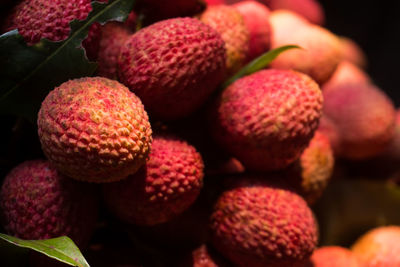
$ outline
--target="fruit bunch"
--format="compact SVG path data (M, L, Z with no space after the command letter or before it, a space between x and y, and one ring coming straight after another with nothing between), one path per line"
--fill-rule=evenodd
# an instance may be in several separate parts
M37 141L42 149L38 158L28 159L13 167L4 178L0 192L1 223L7 233L25 239L44 239L68 235L96 266L119 266L123 264L155 266L399 266L400 234L397 226L380 228L368 233L354 244L351 250L340 246L321 246L319 222L312 208L329 186L332 175L339 180L345 175L336 172L335 162L399 161L400 117L392 102L364 71L366 60L362 50L350 39L338 36L322 26L325 18L321 6L313 0L281 1L226 1L176 0L162 1L138 0L126 22L111 21L104 25L92 24L88 36L82 44L88 58L97 62L98 68L94 76L65 80L44 97L37 117ZM67 39L71 30L69 24L74 19L85 20L92 8L89 1L23 0L11 8L1 28L5 32L16 28L30 47L45 38L55 42ZM234 75L250 67L269 51L287 45L297 45L301 48L285 51L272 60L267 68L256 68L246 75ZM97 239L111 243L126 242L131 249L125 263L116 249L96 246ZM29 259L32 266L52 266L55 262L35 254ZM119 259L110 261L107 254Z

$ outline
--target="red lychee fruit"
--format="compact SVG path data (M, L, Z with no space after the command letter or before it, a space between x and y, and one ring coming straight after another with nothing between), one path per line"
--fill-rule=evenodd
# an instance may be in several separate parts
M256 177L242 177L238 185L224 192L217 201L211 219L212 242L218 251L238 266L304 266L316 246L318 237L317 223L311 210L300 196L287 189L274 186L265 181L266 177L261 177L257 180L251 180Z
M214 5L220 5L227 4L225 0L205 0L205 1L207 5L207 6Z
M361 260L363 264L362 266L371 267L385 267L400 266L400 226L383 226L371 230L359 238L353 245L351 249L356 256Z
M395 130L395 109L391 101L381 89L369 84L342 84L328 90L323 91L324 101L323 114L320 127L321 131L329 137L334 137L331 141L334 151L337 156L349 159L358 160L370 158L383 152L394 136Z
M130 37L121 49L118 65L118 75L122 82L140 97L149 113L161 119L174 119L187 116L201 106L207 98L224 78L226 70L225 64L226 60L225 44L218 32L196 19L190 18L177 18L159 22L142 29Z
M49 93L43 102L38 115L38 132L43 151L52 164L61 172L75 179L93 182L107 182L120 180L137 171L145 162L149 152L151 141L151 129L147 114L139 98L130 92L128 88L116 81L100 77L83 78L67 81Z
M243 17L250 36L249 43L249 48L247 61L250 61L259 56L265 52L269 50L270 46L271 36L271 26L269 20L269 16L270 12L268 8L264 5L255 1L244 1L233 5L240 13Z
M9 172L4 181L0 193L0 202L2 223L8 233L23 239L44 239L53 238L65 235L70 237L80 248L84 248L88 243L94 228L97 219L98 203L98 198L95 190L92 185L79 182L62 175L46 161L42 160L34 160L24 162L17 166Z
M343 59L348 61L361 68L365 68L367 65L367 58L364 52L360 46L353 40L349 38L345 37L340 37L342 52Z
M325 20L324 10L320 4L315 0L262 0L261 2L265 3L269 7L273 10L277 10L282 9L289 10L307 19L309 22L320 25L324 24Z
M218 142L244 165L246 169L264 171L281 169L286 167L300 157L302 151L306 148L316 129L322 112L322 94L318 85L306 75L295 71L270 69L260 71L237 80L223 91L212 108L210 114L212 134Z
M281 69L293 69L307 74L320 84L322 84L330 78L341 60L341 47L339 38L326 29L319 26L308 23L303 19L294 13L285 10L271 12L270 20L272 27L272 32L271 49L286 45L294 44L299 46L303 49L293 49L281 54L271 63L271 67Z
M123 181L117 183L107 184L104 188L104 196L111 212L123 221L130 223L141 225L153 225L162 223L172 219L185 210L195 201L203 184L203 172L204 166L201 156L194 147L183 141L173 137L159 136L154 137L149 159L145 166L134 175Z
M243 17L238 10L231 6L223 5L209 6L200 16L200 20L204 23L211 26L214 29L221 35L225 43L227 56L226 63L228 74L233 74L239 70L245 63L248 56L249 46L249 37L250 39L249 31L246 25Z
M346 248L337 246L328 246L324 247L320 247L314 251L311 257L311 262L312 262L311 266L316 267L362 267L361 261L358 259L352 251Z
M117 22L109 22L102 27L102 35L99 46L98 63L98 75L104 77L112 79L117 79L117 64L120 51L121 48L124 43L132 33L123 23Z
M8 31L14 29L18 29L18 31L24 38L28 45L33 45L37 43L43 38L53 41L61 41L67 39L70 33L70 22L75 19L80 20L85 20L92 8L90 0L60 0L56 1L48 0L23 0L15 6L2 28L2 31ZM88 38L84 40L83 45L85 47L88 58L94 60L96 57L98 49L98 43L101 33L99 23L94 23L89 30Z

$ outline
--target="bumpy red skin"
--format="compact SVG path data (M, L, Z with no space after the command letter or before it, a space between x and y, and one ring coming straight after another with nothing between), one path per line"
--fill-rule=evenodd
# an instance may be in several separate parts
M98 204L98 200L96 192L92 186L88 184L82 184L60 174L50 165L48 161L40 160L33 160L24 162L13 169L6 177L3 183L0 194L0 202L3 225L8 233L23 239L42 239L53 238L66 235L73 239L80 248L84 248L87 245L93 231L97 218Z
M250 61L255 58L259 56L263 53L269 50L270 46L271 34L271 26L269 20L269 16L270 12L268 8L264 5L255 1L244 1L234 5L235 8L240 12L249 31L250 37L249 44L249 48L247 61Z
M74 79L64 83L50 92L43 102L38 115L38 132L43 151L52 164L61 172L75 179L92 182L109 182L123 179L137 171L145 162L150 149L151 139L151 129L147 114L139 98L118 82L100 77Z
M248 176L243 179L240 185L224 192L217 201L211 219L212 243L223 255L239 266L304 266L316 246L318 238L317 224L311 210L300 196L287 189L271 186L266 182L248 180Z
M212 133L217 141L228 151L240 160L247 169L252 170L264 171L281 169L298 159L312 137L317 127L322 110L322 95L318 86L312 79L305 75L295 71L270 69L257 72L238 80L225 89L212 109L210 114Z
M249 40L250 36L248 28L247 28L243 17L238 10L231 6L225 5L217 5L215 6L210 6L201 14L200 19L203 23L209 25L219 33L224 41L227 55L226 64L228 74L235 74L245 63L248 55L249 47Z
M356 256L360 259L365 267L383 267L400 266L400 227L396 226L383 226L371 230L359 238L353 245L351 249Z
M171 120L187 116L201 106L223 79L226 71L226 65L225 44L220 35L210 27L193 18L177 18L159 22L142 29L130 37L122 48L118 62L118 75L121 81L140 97L149 113L160 119Z
M144 167L140 169L138 173L121 182L108 185L104 187L104 195L109 208L117 217L126 222L141 225L153 225L162 223L171 220L188 208L196 199L203 184L203 172L204 166L201 156L194 147L183 141L172 137L168 137L156 136L153 141L152 148L148 161Z
M325 20L324 10L321 5L317 1L313 0L262 0L261 2L265 3L269 7L273 10L283 9L290 10L304 17L312 23L320 25L324 24Z
M331 143L333 147L335 154L340 157L357 160L370 158L377 155L383 151L394 137L395 131L395 109L390 99L378 88L369 84L343 84L322 92L325 100L323 109L324 115L321 120L321 131L334 138Z
M318 267L362 267L361 261L356 257L352 251L346 248L341 247L337 246L328 246L326 247L322 247L315 250L311 256L311 260L312 264L309 266Z
M271 62L271 67L282 69L293 69L305 73L311 77L321 85L329 79L335 70L342 58L342 52L339 38L326 29L316 25L307 22L306 20L292 12L285 10L280 10L271 12L270 21L272 29L271 50L284 45L296 44L304 49L293 49L279 55L275 60Z
M100 41L100 46L98 56L98 75L104 77L112 79L117 79L117 65L120 49L124 43L128 38L132 32L122 23L118 22L109 22L102 27L102 37Z
M39 42L43 37L52 41L61 41L67 39L71 31L69 23L74 19L85 20L92 8L90 0L24 0L17 5L7 19L6 23L2 28L3 31L8 31L17 28L19 32L24 38L28 45L33 45ZM98 49L98 43L101 33L99 24L93 24L89 30L88 38L84 40L83 45L87 51L87 57L93 61L96 57Z

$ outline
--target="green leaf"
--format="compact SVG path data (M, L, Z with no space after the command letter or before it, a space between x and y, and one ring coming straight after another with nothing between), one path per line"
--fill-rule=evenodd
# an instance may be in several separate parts
M249 63L244 67L238 71L235 75L230 78L224 83L222 87L225 88L241 77L254 73L266 67L279 55L285 51L292 49L300 49L302 48L296 45L286 45L269 51L263 54Z
M400 203L400 188L396 185L381 181L365 180L352 180L340 179L342 180L333 181L328 186L322 197L315 207L315 212L318 219L321 237L320 245L335 245L348 246L354 243L354 241L367 231L373 228L380 226L393 224L400 225L400 215L399 211Z
M22 37L17 30L10 31L0 36L0 112L23 116L32 122L36 120L37 113L40 108L41 103L49 91L67 80L87 76L92 76L98 65L93 62L89 62L85 55L84 50L81 46L82 41L87 37L89 26L95 22L105 23L110 20L115 20L120 21L125 20L132 8L135 0L114 0L107 3L92 2L93 9L84 21L75 20L70 23L71 29L71 33L68 39L60 42L54 42L44 39L35 45L31 46L27 46Z
M51 239L41 240L23 240L15 237L0 233L0 239L1 239L19 247L31 249L43 254L47 255L47 256L72 266L85 267L90 267L78 248L71 239L65 236L60 237Z

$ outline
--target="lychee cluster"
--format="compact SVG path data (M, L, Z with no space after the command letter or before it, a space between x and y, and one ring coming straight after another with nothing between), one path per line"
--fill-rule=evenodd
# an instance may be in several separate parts
M318 222L309 205L314 205L328 187L337 161L343 159L356 161L397 154L392 149L398 147L399 131L396 127L396 111L390 99L372 80L364 69L367 63L361 48L350 39L338 36L323 27L324 14L321 6L313 0L257 1L165 1L143 0L137 3L127 22L109 22L104 25L93 25L100 34L85 40L97 48L86 52L99 63L94 77L71 78L50 91L43 101L37 117L37 134L45 160L25 161L11 170L4 180L0 193L1 221L7 233L26 239L40 239L68 235L83 249L87 247L96 223L100 197L103 211L100 225L109 224L127 231L139 250L144 247L147 253L163 250L156 246L166 239L174 253L173 262L165 261L168 266L225 266L365 266L376 266L369 262L388 262L394 266L398 265L396 239L399 229L372 232L355 244L351 250L338 246L320 247ZM7 20L6 30L17 28L28 44L32 45L44 38L54 41L66 40L70 32L69 23L74 19L84 20L92 9L90 1L66 1L24 0L14 7ZM225 82L247 64L264 53L285 45L299 45L299 49L285 51L273 60L266 69L258 69L227 84ZM189 249L198 248L190 253L181 253L174 244L184 236L193 241ZM180 255L191 254L185 259Z

